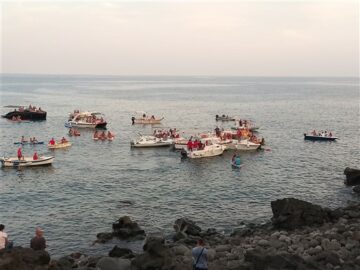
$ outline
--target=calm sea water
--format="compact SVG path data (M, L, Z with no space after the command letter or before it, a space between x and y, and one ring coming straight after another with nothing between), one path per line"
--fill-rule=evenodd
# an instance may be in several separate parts
M59 138L67 134L67 130L64 125L69 113L75 109L101 111L107 116L109 129L118 135L114 142L93 142L90 131L82 131L81 137L71 138L73 145L70 149L49 152L45 146L37 146L36 150L42 154L55 154L55 162L50 168L0 169L0 223L5 223L7 232L16 243L27 246L36 226L44 227L51 255L59 256L74 251L90 253L106 253L114 243L136 249L140 244L114 241L106 245L91 246L98 232L111 231L111 223L122 215L130 215L148 232L171 233L174 219L185 216L197 221L203 228L212 227L227 232L243 221L263 221L271 217L270 200L291 196L334 208L351 199L356 199L349 188L343 185L343 171L346 166L360 166L359 107L359 80L350 78L263 78L211 77L112 77L82 76L2 76L1 81L1 115L10 110L5 105L31 105L40 106L48 112L47 121L15 124L0 118L0 155L15 155L17 148L12 144L23 136L35 136L39 139L47 141L52 137ZM240 171L232 169L229 163L232 153L226 153L222 156L198 160L182 160L180 154L169 149L131 149L129 141L136 136L153 132L150 126L131 126L131 117L138 110L165 117L163 127L175 127L188 134L203 131L211 131L217 126L213 116L224 113L254 120L260 126L259 135L264 137L270 150L240 155L245 166ZM303 141L303 133L314 129L330 130L340 138L336 143ZM31 146L24 146L23 152L31 156L35 148ZM132 201L131 206L123 201Z

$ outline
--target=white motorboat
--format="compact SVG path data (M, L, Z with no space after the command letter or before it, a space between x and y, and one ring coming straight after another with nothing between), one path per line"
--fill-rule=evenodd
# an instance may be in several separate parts
M68 127L89 128L106 128L107 123L104 119L104 115L98 112L81 112L71 115L69 121L65 123L65 126Z
M48 165L52 164L54 160L54 156L40 156L38 159L34 160L33 157L25 157L19 160L17 157L7 157L9 158L4 157L0 158L3 167L20 167L39 166Z
M194 158L200 158L217 156L223 154L223 153L226 148L226 146L215 143L211 138L207 138L205 139L201 139L201 142L203 146L199 149L193 150L183 149L181 153L183 157Z
M238 140L233 140L233 142L227 146L230 149L242 151L254 151L260 148L261 146L261 144L252 142L251 141L246 139L247 140L243 140L237 141Z
M131 146L137 148L141 148L160 147L164 147L169 146L173 144L173 140L169 138L158 138L154 136L140 136L139 138L132 141L131 142Z

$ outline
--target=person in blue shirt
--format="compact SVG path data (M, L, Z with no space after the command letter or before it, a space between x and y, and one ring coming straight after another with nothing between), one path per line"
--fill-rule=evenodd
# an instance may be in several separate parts
M205 247L204 245L204 241L201 239L199 239L197 243L197 246L192 249L192 254L194 261L193 265L195 270L206 270L208 269L207 258L208 251Z
M238 166L242 165L241 164L241 161L239 156L236 156L235 160L235 164Z

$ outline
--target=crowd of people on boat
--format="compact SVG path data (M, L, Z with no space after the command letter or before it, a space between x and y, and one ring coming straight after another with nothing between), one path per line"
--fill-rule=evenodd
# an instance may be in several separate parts
M94 134L93 135L93 139L96 140L111 140L115 138L115 134L110 131L109 130L106 134L105 131L99 132L101 131L95 130Z
M325 131L316 132L316 130L313 130L311 133L312 136L326 137L330 137L330 139L333 135L331 131L329 131L329 132L325 130Z
M165 140L169 138L173 139L180 138L180 136L177 129L176 128L172 129L171 128L168 130L156 130L156 128L153 132L153 136L157 138L160 138L165 139Z
M207 144L208 146L208 141L205 141L205 143L202 143L201 140L197 139L194 139L194 141L192 136L188 141L187 144L187 149L190 151L202 150L204 149Z

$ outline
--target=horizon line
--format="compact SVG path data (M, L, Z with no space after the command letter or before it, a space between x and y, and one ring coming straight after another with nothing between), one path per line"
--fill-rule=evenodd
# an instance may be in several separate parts
M4 73L0 72L0 76L6 75L15 76L56 76L72 76L76 77L83 76L87 76L110 77L247 77L252 78L250 77L277 78L282 78L286 77L291 78L355 78L360 79L360 73L358 76L350 75L208 75L204 74L194 75L190 75L160 74L136 74L138 75L130 74L93 74L83 73L85 74L78 73L74 74L62 73Z

